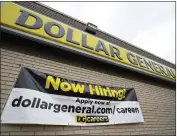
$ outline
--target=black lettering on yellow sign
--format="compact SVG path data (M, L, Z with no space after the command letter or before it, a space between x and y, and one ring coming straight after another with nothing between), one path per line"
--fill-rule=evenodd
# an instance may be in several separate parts
M135 55L134 55L130 52L128 52L127 55L127 57L130 63L134 65L138 65L138 63L136 59L135 60Z
M69 28L68 28L66 41L70 42L77 45L80 45L80 43L76 41L73 40L73 29Z
M120 50L118 48L111 45L109 45L110 49L111 56L114 57L115 57L116 54L116 56L119 60L123 60L123 59L120 54Z
M92 53L90 54L95 54L113 61L114 63L118 64L122 64L144 71L149 72L156 75L173 80L177 79L176 78L174 69L153 61L149 59L142 56L136 54L118 46L112 44L98 38L85 33L85 32L80 31L70 27L66 25L34 12L24 8L24 7L17 6L16 4L12 3L8 2L10 3L5 3L1 8L1 14L2 12L1 21L0 19L1 24L27 33L51 40L57 42L65 44L81 50L84 51ZM9 11L10 8L12 12L7 12ZM102 91L100 91L100 92L102 96ZM8 20L7 18L8 15Z
M94 50L93 47L92 47L88 45L87 44L87 35L86 34L82 34L82 46L91 50Z
M131 64L140 66L140 67L148 69L152 69L151 70L164 75L167 76L175 78L175 74L173 72L166 68L167 72L167 74L165 71L163 67L158 64L154 62L149 62L144 58L138 55L133 55L132 53L128 52L127 53L127 57ZM43 24L43 23L42 19L37 16L27 12L23 10L21 10L21 14L18 18L16 22L17 25L22 25L20 26L26 27L30 29L40 29ZM47 22L49 23L44 24L44 28L46 33L51 36L56 38L60 38L64 36L65 35L65 31L62 25L58 23L51 22ZM96 52L103 52L108 56L115 57L115 56L120 60L122 60L121 54L118 48L115 47L111 45L109 45L109 53L103 41L100 40L99 39L95 49ZM82 44L78 41L73 40L73 32L74 30L70 28L68 28L67 32L66 41L70 42L77 45L83 45L81 46L91 50L94 50L92 46L88 46L87 43L87 35L83 34L82 35ZM29 25L25 24L25 23L30 15L31 16L35 18L35 22L33 25ZM58 28L58 33L54 34L51 30L53 26L57 26ZM100 91L101 95L103 95L102 92L103 91Z
M33 29L38 29L42 27L43 23L42 19L39 17L24 10L20 10L21 14L16 21L15 24L28 28ZM29 17L30 16L34 18L35 18L35 23L32 25L28 25L25 23Z
M127 53L127 57L129 61L131 64L139 66L143 68L149 69L156 72L160 74L162 74L169 77L176 78L175 74L174 73L171 69L167 68L167 67L165 68L159 64L156 63L145 58L142 58L142 57L138 55L134 55L133 53L129 52Z
M109 56L109 54L107 50L103 41L99 40L98 41L98 42L96 46L95 51L99 52L102 51L107 55Z
M144 58L143 59L143 60L145 64L147 69L152 69L150 70L154 71L154 66L151 61L147 60Z
M64 36L65 32L63 26L59 24L52 22L48 22L47 24L46 22L44 29L47 34L51 36L56 38L60 38ZM54 26L58 28L58 32L55 34L56 33L52 33L52 27L54 27Z
M76 121L78 122L82 122L82 123L86 122L86 116L76 116Z

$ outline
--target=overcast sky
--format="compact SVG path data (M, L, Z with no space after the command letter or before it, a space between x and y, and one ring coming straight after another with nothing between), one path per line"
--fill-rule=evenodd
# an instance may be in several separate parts
M175 64L175 2L108 2L50 2L40 2L46 5L86 23L89 22L97 25L99 29L115 36L132 44L166 60Z

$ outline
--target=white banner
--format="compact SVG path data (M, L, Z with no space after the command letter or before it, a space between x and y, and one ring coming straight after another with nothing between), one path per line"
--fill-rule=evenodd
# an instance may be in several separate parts
M131 123L144 122L141 110L138 101L116 101L102 100L86 98L66 96L57 95L53 94L49 94L30 89L20 88L13 88L9 98L2 115L1 119L1 123L20 124L40 124L63 125L85 126L92 125L90 126L96 125L107 125L114 124Z

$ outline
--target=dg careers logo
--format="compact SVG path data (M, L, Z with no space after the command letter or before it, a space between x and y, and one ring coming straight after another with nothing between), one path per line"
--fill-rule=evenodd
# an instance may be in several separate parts
M87 116L77 115L76 117L76 121L79 123L98 123L109 122L109 120L108 116Z

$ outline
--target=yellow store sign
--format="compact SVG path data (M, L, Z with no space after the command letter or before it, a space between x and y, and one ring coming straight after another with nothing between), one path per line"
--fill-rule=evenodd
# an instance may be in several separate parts
M18 32L23 32L29 35L35 36L35 38L48 40L53 42L59 46L62 46L66 48L74 49L87 55L102 59L117 65L122 66L136 70L145 73L163 78L173 81L175 81L176 76L175 75L175 70L169 67L137 54L124 48L118 46L96 37L87 33L74 28L55 20L40 14L28 9L15 4L11 2L5 2L1 7L1 25L5 28L9 28Z

